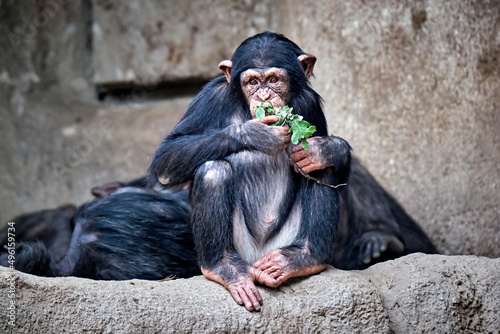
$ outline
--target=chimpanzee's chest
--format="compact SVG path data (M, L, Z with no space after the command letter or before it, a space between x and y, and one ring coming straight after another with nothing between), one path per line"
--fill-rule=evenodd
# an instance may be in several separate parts
M276 202L282 200L288 191L291 180L291 167L288 156L284 152L276 156L272 156L256 151L242 151L227 158L231 165L235 177L234 182L236 187L235 191L235 195L241 204L251 204L258 203L260 208L269 207L277 207Z
M284 152L276 156L272 156L257 152L244 151L230 156L226 159L231 163L234 175L234 190L233 237L235 246L238 252L247 262L252 263L270 251L291 244L298 232L300 225L300 203L290 204L296 197L294 193L296 188L293 183L292 171L288 156Z

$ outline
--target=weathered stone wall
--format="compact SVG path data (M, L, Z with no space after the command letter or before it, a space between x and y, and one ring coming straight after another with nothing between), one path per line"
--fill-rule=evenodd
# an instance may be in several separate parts
M122 2L103 0L94 0L95 21L94 30L95 51L94 56L96 67L94 82L101 83L130 82L141 84L147 84L152 82L197 79L210 79L221 74L218 68L220 61L229 58L237 45L244 39L273 26L277 28L273 21L278 16L271 0L255 1L233 1L227 0L205 1L190 1L188 6L184 1L159 1L153 0Z
M441 252L452 254L470 254L500 256L500 176L500 41L500 1L393 1L387 0L367 2L359 0L342 2L320 1L282 2L284 12L288 14L283 27L293 39L318 56L315 86L323 97L331 130L348 139L367 166L426 229Z
M424 333L498 333L500 322L498 315L500 290L500 259L491 259L472 256L448 256L415 254L394 261L378 264L365 271L340 271L330 267L319 275L286 283L278 289L258 288L265 302L260 313L251 313L235 303L230 295L223 287L200 276L165 282L155 282L138 280L101 282L77 278L41 278L0 268L0 332L5 333L189 333ZM11 301L15 302L15 317L11 327L8 306Z
M92 57L92 36L90 28L92 23L92 8L90 0L73 1L65 0L2 0L0 4L0 82L2 94L1 106L10 107L12 112L19 116L26 111L24 107L26 95L34 91L42 91L52 86L65 87L70 93L82 95L86 98L90 97L91 86L89 81L94 73Z
M89 198L88 189L93 185L111 180L132 178L146 173L149 157L163 136L183 113L189 99L150 104L142 103L100 104L93 99L93 84L124 82L141 85L165 81L205 79L218 74L218 62L228 57L245 37L266 29L283 32L306 50L319 56L313 85L323 97L331 132L346 138L368 167L422 225L443 253L500 256L500 195L500 153L500 3L496 1L449 2L445 1L296 1L191 1L189 7L178 1L118 1L6 0L0 2L1 29L0 40L0 157L0 218L3 223L16 214L70 202L78 204Z

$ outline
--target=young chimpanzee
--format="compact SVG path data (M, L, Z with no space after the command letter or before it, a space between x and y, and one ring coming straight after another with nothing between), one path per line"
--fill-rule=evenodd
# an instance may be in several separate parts
M74 228L69 249L62 260L55 259L42 241L34 243L22 242L17 243L15 268L21 271L43 276L73 276L104 280L119 280L135 278L157 280L172 275L176 277L189 277L200 274L196 261L192 236L188 223L190 209L186 203L187 195L186 191L172 195L158 192L150 189L131 187L124 187L86 204L78 208L73 218ZM0 257L0 264L7 266L7 255L3 253Z
M289 127L268 126L279 119L273 115L260 120L255 117L255 106L267 100L275 107L287 105L317 128L316 135L328 137L327 125L322 109L320 96L310 87L308 80L312 73L316 58L304 52L294 43L281 35L265 32L243 41L230 60L223 61L219 66L225 74L206 85L191 104L182 120L165 139L156 152L150 168L149 184L159 189L166 183L175 185L191 181L190 201L192 208L191 221L199 263L204 276L225 286L238 304L243 305L250 311L260 309L262 300L254 282L276 288L288 278L319 273L332 260L335 234L339 221L339 190L319 185L296 172L289 156L291 152ZM346 182L349 173L350 147L342 138L332 137L336 144L335 158L337 165L311 171L311 175L327 184L334 185ZM316 141L311 140L309 145L314 146Z

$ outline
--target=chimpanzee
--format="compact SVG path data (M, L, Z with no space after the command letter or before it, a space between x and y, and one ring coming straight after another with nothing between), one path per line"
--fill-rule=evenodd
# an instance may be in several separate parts
M288 278L319 273L332 260L335 234L339 222L340 190L318 185L294 171L291 155L289 127L268 126L279 119L275 116L266 116L262 120L255 117L255 106L266 101L277 107L287 105L316 127L316 135L327 137L328 133L320 96L310 87L308 80L312 74L316 58L304 52L293 42L281 35L265 32L245 40L237 49L230 60L222 61L219 66L225 74L206 85L190 105L185 115L156 151L150 167L149 184L160 189L164 183L180 184L191 181L190 201L192 208L191 221L196 249L201 270L206 277L223 285L229 290L236 302L251 311L260 309L262 300L254 282L276 288ZM326 184L335 185L346 182L349 173L350 145L339 137L330 137L337 143L334 160L339 164L310 172L311 176ZM316 141L311 140L309 145L314 146Z
M18 216L10 220L14 222L17 257L16 269L24 272L46 276L53 276L53 270L46 264L53 263L57 263L65 256L68 251L72 237L74 225L73 217L77 209L76 205L66 204L56 208L42 210ZM120 182L113 182L92 188L91 192L97 197L103 197L122 187L144 187L145 178L140 178L126 183ZM0 230L0 252L9 245L7 232L10 226ZM7 254L3 254L4 261L0 261L0 265L7 265Z
M48 251L51 259L56 263L61 260L68 250L72 236L74 225L72 220L77 208L74 204L67 204L51 209L46 209L18 216L10 220L15 223L15 241L25 243L38 241L42 243ZM145 186L145 178L143 177L127 182L111 182L98 186L92 187L91 192L97 199L108 195L120 188L127 187L137 187L141 188ZM8 245L8 237L7 233L10 226L0 230L0 247ZM34 273L28 269L24 269L25 272Z
M17 243L15 268L21 271L43 276L73 276L104 280L119 280L135 278L142 279L162 279L171 275L178 277L189 277L199 274L191 231L188 225L189 207L186 203L187 197L186 191L175 194L160 193L151 189L132 187L125 187L116 190L103 198L99 198L78 208L73 218L74 228L69 249L62 260L58 261L51 255L44 243L40 241L35 243L21 242ZM7 266L7 257L5 253L0 258L0 264Z

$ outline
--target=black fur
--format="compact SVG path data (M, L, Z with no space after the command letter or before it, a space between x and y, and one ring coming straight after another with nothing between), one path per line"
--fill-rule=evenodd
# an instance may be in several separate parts
M361 163L357 158L353 157L351 165L351 173L348 185L343 191L342 197L341 223L335 246L334 258L332 264L336 267L342 269L364 269L375 263L395 258L415 252L436 253L436 249L426 235L414 220L408 215L404 209L375 179Z
M171 275L178 277L190 277L200 273L196 263L191 231L188 225L189 208L186 204L186 191L173 195L160 193L146 188L122 188L108 196L93 201L79 207L74 217L75 226L68 252L61 261L56 261L51 257L44 244L40 242L34 244L21 242L17 243L15 269L44 276L75 276L102 280L147 279L162 279ZM6 265L6 260L2 257L1 265Z
M334 242L335 248L331 264L340 269L364 269L376 263L416 252L435 253L436 251L430 240L404 209L373 177L357 158L353 157L350 177L348 186L342 190L341 223ZM63 206L56 209L44 210L12 219L16 224L16 240L20 241L16 254L16 270L43 276L56 276L53 266L66 254L71 238L72 231L70 214L77 209L72 206ZM142 267L151 268L160 273L161 268L156 258L144 257L129 261L129 265L116 269L116 273L107 277L122 277L133 278L135 275L128 277L123 273L131 271L127 266L138 267L133 270L140 272ZM95 201L93 205L87 205L79 210L81 216L85 210L94 210L95 205L100 205L100 211L107 211L107 205L133 211L133 207L127 209L128 196L120 196L111 201ZM137 202L137 207L144 207L149 202L148 197L131 195ZM174 198L180 203L172 202L168 205L179 205L184 208L187 204L184 192ZM129 235L128 245L133 244L131 250L141 247L141 239ZM176 249L181 253L193 254L194 250L191 241L181 246L182 250ZM95 268L93 262L104 257L107 251L103 250L103 255L97 255L85 262L87 268ZM330 156L325 153L336 147L335 138L329 144L327 140L323 146L325 157ZM189 220L189 211L182 209L179 213L179 221L184 223ZM160 243L165 234L152 234L148 239L154 244ZM394 238L402 242L404 249L389 247ZM148 226L159 222L160 226L163 222L157 220L155 215L148 215ZM90 270L84 267L74 272L88 278ZM242 264L239 257L233 256L230 260L233 265ZM0 258L0 264L7 266L7 255L5 252ZM0 245L7 245L6 228L0 234L5 234ZM170 233L186 233L185 229L175 229ZM204 257L213 257L214 261L221 260L212 254L208 254ZM195 267L193 257L187 267ZM209 248L217 250L217 243ZM135 259L135 255L130 252L128 256ZM124 221L130 225L135 224L129 220ZM380 253L379 257L372 256L376 252ZM36 244L28 241L41 241ZM112 234L118 231L107 231ZM213 192L206 195L212 197ZM144 276L140 273L137 277ZM81 232L77 238L82 236ZM51 256L47 248L51 251Z
M42 241L37 241L31 242L25 241L27 242L17 242L15 246L14 267L16 270L40 276L52 277L57 275L54 271L52 257ZM0 265L7 267L9 266L8 252L0 253Z
M296 44L279 35L264 33L244 42L233 56L232 80L229 85L223 75L207 85L193 101L181 121L156 151L147 180L148 185L175 193L192 182L191 202L194 208L192 218L200 263L209 268L219 267L219 273L232 280L231 267L242 273L248 264L240 257L233 242L233 212L238 207L252 238L259 243L266 243L278 235L298 202L302 204L302 219L296 240L282 249L295 268L320 263L330 263L341 269L362 269L377 262L415 252L435 253L434 247L425 234L397 202L382 188L357 159L352 159L352 172L347 187L334 190L311 183L292 170L283 154L276 158L270 156L274 139L267 135L266 125L245 122L251 119L247 102L241 91L239 76L245 69L274 66L286 69L290 77L292 97L289 105L318 129L316 135L322 135L321 155L327 158L330 168L311 174L327 183L334 184L347 182L351 161L349 144L341 138L329 136L319 97L309 85L297 57L304 53ZM137 188L118 189L126 186L143 187L146 181L142 178L126 184L120 183L96 187L98 197L111 195L82 206L75 217L75 228L70 250L63 261L58 261L66 252L72 230L69 217L64 216L64 228L59 227L60 218L45 219L49 222L60 232L46 235L21 226L36 226L16 219L19 228L18 241L41 240L45 243L19 243L16 257L18 269L40 275L70 275L101 279L125 279L132 278L159 279L171 274L181 278L197 274L192 236L186 224L190 218L184 191L174 196ZM278 215L266 234L259 233L262 205L273 201L276 187L285 193L283 201L273 204L280 208ZM309 244L312 259L302 257L301 248L308 239L315 241ZM168 180L167 187L158 182L158 176ZM339 209L341 213L340 229L336 234ZM2 255L0 262L6 264L6 256ZM30 217L42 220L41 214ZM285 171L283 176L276 171Z
M40 241L46 246L44 251L48 251L51 257L58 261L65 255L69 247L73 228L72 223L72 218L76 210L76 206L67 204L54 209L48 209L29 214L25 214L14 218L11 220L14 224L15 231L14 232L16 242L23 241L27 242ZM0 245L8 245L8 227L0 232ZM39 246L32 246L36 248Z

